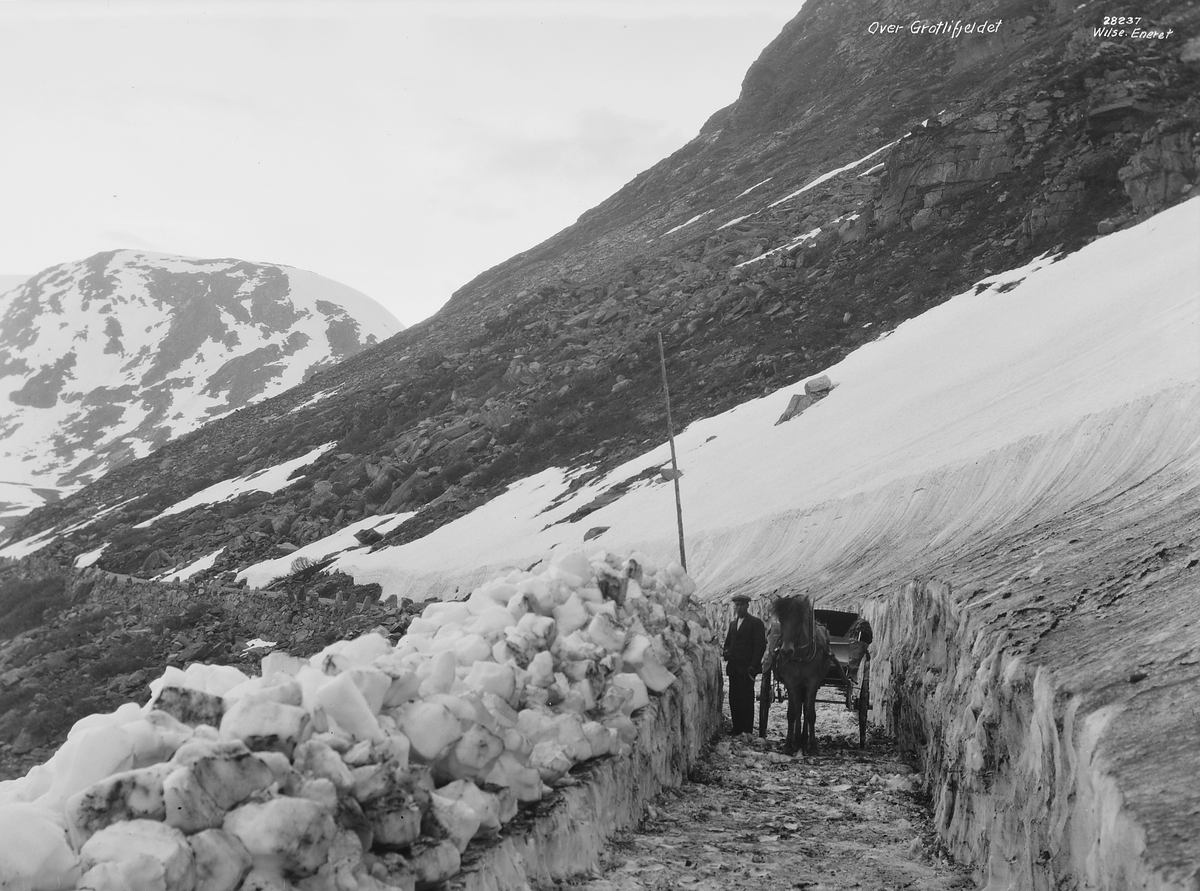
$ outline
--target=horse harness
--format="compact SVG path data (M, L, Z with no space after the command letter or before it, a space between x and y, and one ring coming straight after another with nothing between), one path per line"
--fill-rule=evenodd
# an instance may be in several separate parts
M782 640L774 652L773 664L781 664L785 662L795 662L799 664L804 664L814 660L819 654L817 640L816 627L820 624L816 620L810 604L809 614L812 631L808 642L797 649L793 649L792 654L783 659L779 659L782 653Z

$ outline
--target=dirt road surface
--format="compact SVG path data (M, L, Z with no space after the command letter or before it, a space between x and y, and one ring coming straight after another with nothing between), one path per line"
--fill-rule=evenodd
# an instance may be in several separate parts
M707 751L683 787L664 791L646 810L638 830L620 834L610 844L602 875L559 885L572 891L774 891L778 889L892 891L946 891L976 887L968 870L951 862L938 845L919 776L903 759L892 740L874 731L869 734L866 749L858 749L857 717L836 704L818 704L817 728L821 749L816 756L787 757L778 751L786 732L786 704L772 707L767 739L721 736Z

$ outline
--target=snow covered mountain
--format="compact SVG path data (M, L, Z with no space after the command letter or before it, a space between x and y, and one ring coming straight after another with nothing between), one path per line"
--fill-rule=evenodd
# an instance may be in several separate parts
M19 512L81 485L209 421L288 389L312 374L402 330L404 326L367 296L315 274L294 268L229 259L207 260L119 249L47 269L0 296L0 510Z

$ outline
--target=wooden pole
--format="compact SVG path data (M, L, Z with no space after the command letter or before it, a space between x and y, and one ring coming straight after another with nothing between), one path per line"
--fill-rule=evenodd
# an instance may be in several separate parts
M661 332L658 332L658 341L666 407L667 424L672 466L677 516L680 562L683 569L687 571L684 537L684 532L679 479L680 475L678 470L671 415L669 390L665 360L665 354Z

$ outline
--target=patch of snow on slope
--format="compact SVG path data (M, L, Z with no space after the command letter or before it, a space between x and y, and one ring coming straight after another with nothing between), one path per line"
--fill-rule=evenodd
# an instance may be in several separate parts
M770 181L774 177L769 177L748 188L738 195L735 199L743 197L756 189L760 186Z
M730 227L739 223L748 218L749 214L732 219L718 227L718 229L722 229Z
M123 500L90 516L85 520L71 524L62 529L52 528L12 544L0 550L0 557L10 557L17 559L41 549L54 542L59 537L82 529L121 507L135 500L139 495ZM10 547L14 549L12 553L8 552ZM26 552L25 548L33 548Z
M1022 283L1006 293L968 291L900 326L891 335L864 346L827 371L838 386L830 396L787 424L774 425L802 381L693 424L677 436L685 530L691 545L736 527L768 527L774 518L880 488L892 481L963 464L1008 445L1182 384L1200 385L1200 283L1195 274L1195 245L1200 234L1200 200L1191 200L1132 228L1110 235L1055 263L1021 271ZM511 486L506 493L419 540L369 553L346 553L333 565L361 582L379 582L387 595L409 590L414 583L463 585L501 566L527 565L557 546L578 547L587 528L607 524L603 547L616 551L626 547L669 558L675 546L675 503L669 485L641 487L573 523L556 523L612 485L670 458L665 442L567 498L564 471L552 468Z
M0 549L0 558L19 559L33 554L52 543L58 537L54 530L46 530L40 533L7 545Z
M320 391L316 393L303 402L290 409L288 413L294 413L299 411L318 402L322 401L337 393L341 388L339 387L334 389Z
M272 581L289 573L293 562L300 557L317 562L339 552L363 547L355 537L355 533L365 529L372 529L383 535L415 515L415 511L396 514L371 516L351 524L329 535L308 544L285 556L254 564L240 571L236 577L238 581L244 580L252 587L263 588Z
M94 565L107 547L108 542L91 551L77 556L73 564L75 569L83 569Z
M217 558L224 552L225 548L223 547L198 559L192 563L178 570L169 572L156 577L155 581L166 582L183 581L202 571L209 569L215 564Z
M822 227L817 227L785 244L772 249L746 261L736 264L734 268L739 268L766 258L781 251L789 251L801 245L806 241L813 239L822 231Z
M85 520L70 525L62 530L60 534L69 534L85 527L141 497L139 494L122 500L93 514Z
M352 575L359 584L377 582L383 586L385 598L393 593L402 594L402 586L397 584L403 575L407 563L415 572L442 565L446 559L458 560L463 567L493 562L498 553L527 554L527 542L538 537L540 530L569 515L578 505L571 499L555 506L555 501L567 491L568 473L560 468L549 468L513 484L502 494L441 529L455 528L452 536L439 535L440 529L411 544L423 545L417 552L406 545L378 550L368 554L350 552L339 557L330 567L330 571L342 571ZM597 487L584 487L595 496Z
M330 442L290 461L257 471L247 476L222 481L212 485L167 508L154 517L138 524L133 528L147 528L158 520L199 506L227 501L249 492L275 493L297 481L290 478L296 471L312 463L337 444Z
M664 233L664 235L668 235L680 230L685 227L690 225L696 222L713 211L708 210L694 216L690 219L680 225L676 226Z
M799 189L769 204L767 208L772 208L793 198L829 180L843 172L854 168L873 157L897 144L901 140L896 140L851 163L823 174Z
M40 506L45 503L45 498L34 488L25 484L4 482L0 481L0 505L10 505L12 513L22 515L31 509ZM4 511L0 511L0 516L8 515Z
M1024 266L1002 272L976 284L975 289L977 294L986 292L1003 293L1011 290L1017 285L1024 281L1027 276L1056 261L1058 257L1048 252L1037 257Z

